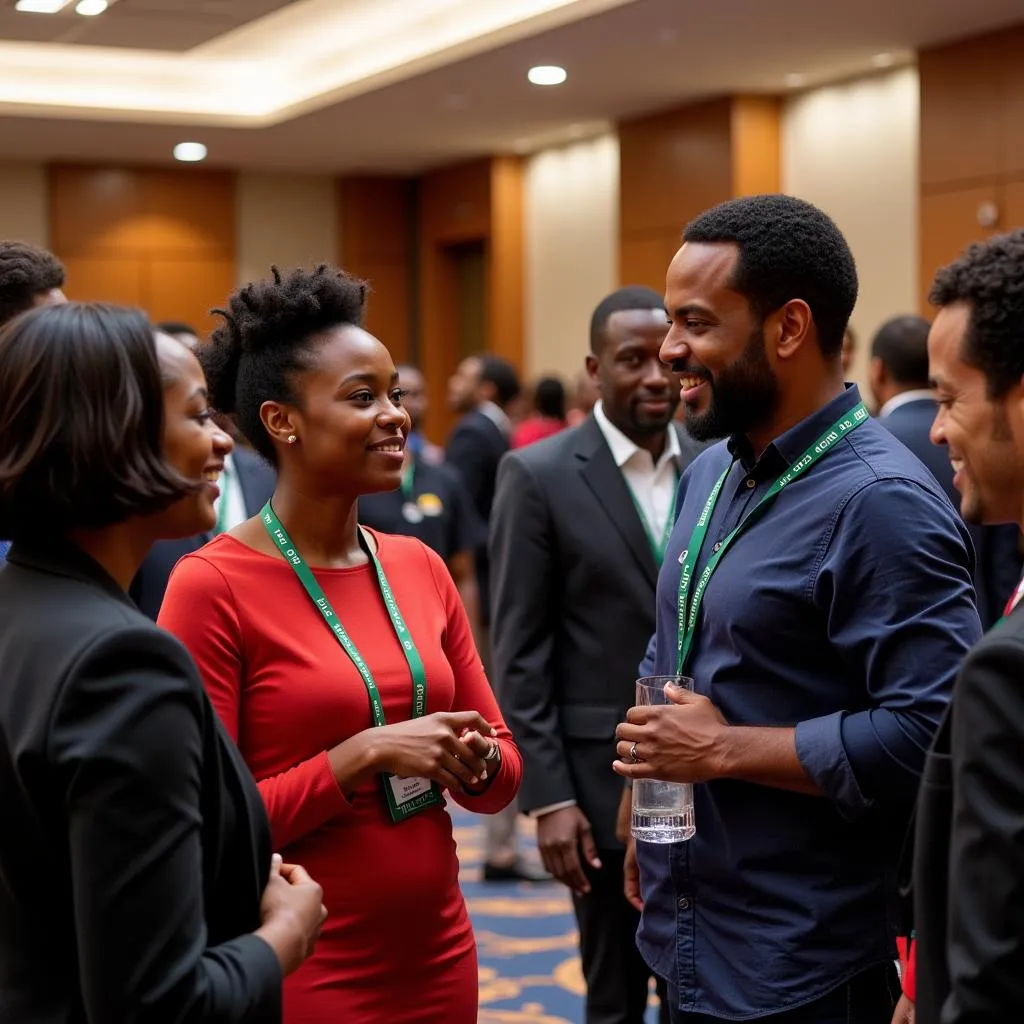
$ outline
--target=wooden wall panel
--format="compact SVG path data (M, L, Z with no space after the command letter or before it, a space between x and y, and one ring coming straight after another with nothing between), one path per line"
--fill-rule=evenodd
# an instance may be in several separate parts
M732 164L732 193L733 197L779 192L781 188L781 103L776 97L736 97L733 102L731 128Z
M203 334L215 324L208 314L210 306L223 306L235 283L235 179L232 173L194 169L176 170L59 165L50 168L51 247L68 267L67 295L81 300L103 300L141 306L153 320L170 319L188 322Z
M439 169L423 176L419 184L418 219L419 241L419 361L426 379L430 405L426 428L433 438L444 439L455 419L446 406L447 381L459 361L456 272L459 245L482 244L487 257L486 296L487 350L503 356L519 368L523 365L524 330L523 291L523 170L519 158L497 157Z
M922 187L984 178L1000 171L1000 121L997 113L1000 97L1000 76L999 45L997 37L988 36L920 53L919 58L921 101L920 126L920 162Z
M1024 228L1024 178L1007 184L1004 191L1004 216L1002 220L1002 230L1006 231L1013 229Z
M497 157L491 163L491 212L487 251L487 307L488 347L491 352L508 360L522 372L525 324L524 290L523 161L517 157Z
M619 127L620 149L620 228L623 238L662 230L672 224L678 233L695 214L728 198L731 190L731 124L730 101L723 98L621 123Z
M780 103L772 97L723 97L620 123L620 281L624 283L646 283L660 291L664 286L665 272L671 258L679 246L683 229L692 218L710 207L740 195L778 191L780 184Z
M978 224L978 208L985 203L992 203L1002 209L1003 191L1001 186L990 185L949 192L924 194L921 199L920 214L921 247L920 280L921 312L927 314L930 308L927 297L936 270L957 257L970 242L984 239L999 231L998 227L987 229Z
M343 267L350 272L367 280L371 288L367 309L366 328L386 345L396 361L412 359L415 354L415 297L413 291L415 255L411 241L414 227L413 183L404 178L359 176L340 179L338 183L339 237L338 249Z
M1016 28L1001 34L1003 51L1002 65L1003 73L1002 134L1001 140L1006 171L1010 174L1024 178L1024 23Z

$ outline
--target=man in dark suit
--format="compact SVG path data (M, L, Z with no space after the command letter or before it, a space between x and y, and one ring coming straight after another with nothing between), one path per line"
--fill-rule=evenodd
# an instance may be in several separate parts
M546 868L573 891L587 991L587 1024L642 1024L651 974L635 947L639 913L623 896L623 845L615 829L623 782L610 771L616 725L634 701L636 670L655 625L655 590L663 549L674 520L674 503L679 474L700 448L672 420L679 401L679 382L658 357L668 324L661 297L649 288L627 287L604 298L592 316L587 368L602 398L580 426L508 455L500 466L491 535L495 678L504 713L524 756L524 777L519 799L521 809L537 818L538 842Z
M1007 615L968 654L955 686L952 703L928 757L918 803L914 863L914 922L917 933L917 1024L977 1024L1019 1020L1024 1003L1024 675L1024 606L1019 585L1006 608ZM940 404L931 437L947 447L964 517L970 522L1024 524L1024 229L975 245L937 276L930 298L940 309L928 339L929 367ZM909 1020L904 1000L901 1020Z
M959 508L961 498L953 485L953 471L946 451L929 437L938 408L935 396L928 383L928 321L918 316L902 316L891 319L880 328L872 342L870 375L872 391L879 406L879 420L926 465L944 489L955 507ZM987 526L968 524L976 553L974 577L979 615L986 630L999 619L1008 596L1022 575L1021 530L1015 525Z

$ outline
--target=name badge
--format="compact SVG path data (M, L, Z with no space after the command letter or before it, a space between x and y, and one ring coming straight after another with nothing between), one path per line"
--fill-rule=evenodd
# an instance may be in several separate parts
M386 800L392 820L398 823L419 812L442 802L440 791L429 779L420 777L403 777L387 774L382 778Z

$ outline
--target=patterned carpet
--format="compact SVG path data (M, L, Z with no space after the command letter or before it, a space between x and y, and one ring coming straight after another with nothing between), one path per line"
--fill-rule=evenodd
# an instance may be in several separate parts
M450 804L461 866L460 879L475 930L480 960L480 1024L579 1024L583 1023L584 987L579 961L575 920L567 890L558 883L483 883L479 880L484 838L483 819ZM531 822L521 818L520 841L524 856L539 864ZM657 1018L653 1009L647 1015L652 1024Z

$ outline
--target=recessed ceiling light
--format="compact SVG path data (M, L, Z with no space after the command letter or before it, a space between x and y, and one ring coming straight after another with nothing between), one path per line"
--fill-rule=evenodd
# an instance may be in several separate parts
M894 63L895 59L893 55L889 53L878 53L872 59L872 63L877 67L882 68L891 66Z
M204 144L197 142L182 142L174 146L173 155L175 159L185 162L195 162L202 161L207 156L207 148Z
M552 86L559 85L565 82L567 78L567 72L561 66L535 66L528 71L528 80L533 84L541 86Z
M109 5L107 0L79 0L75 8L76 13L80 15L89 17L99 15L105 12Z
M17 0L14 8L18 11L30 13L51 14L57 13L71 1L69 0Z
M785 76L785 84L789 87L794 88L803 85L805 81L805 75L798 73L790 73Z

